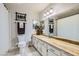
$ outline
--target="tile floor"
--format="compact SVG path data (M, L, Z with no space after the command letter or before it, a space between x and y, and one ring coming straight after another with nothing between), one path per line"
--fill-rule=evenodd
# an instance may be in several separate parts
M21 50L18 50L8 53L7 56L40 56L40 54L36 51L34 47L26 47ZM20 51L20 52L19 53L19 51Z

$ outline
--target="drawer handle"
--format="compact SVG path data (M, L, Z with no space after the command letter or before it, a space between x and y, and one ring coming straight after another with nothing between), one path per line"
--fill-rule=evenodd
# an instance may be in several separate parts
M56 52L52 49L48 49L49 51L54 52Z

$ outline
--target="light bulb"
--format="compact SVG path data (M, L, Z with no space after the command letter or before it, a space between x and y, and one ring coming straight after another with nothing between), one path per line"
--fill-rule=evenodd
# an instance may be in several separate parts
M49 12L45 13L48 15L49 15Z
M43 15L46 16L46 14Z
M52 9L48 12L52 13L54 11Z

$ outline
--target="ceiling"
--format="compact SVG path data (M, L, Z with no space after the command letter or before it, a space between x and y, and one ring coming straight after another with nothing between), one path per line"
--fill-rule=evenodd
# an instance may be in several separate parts
M49 3L5 3L6 7L9 9L17 9L17 8L25 10L27 9L37 13L41 12L41 11L49 5Z

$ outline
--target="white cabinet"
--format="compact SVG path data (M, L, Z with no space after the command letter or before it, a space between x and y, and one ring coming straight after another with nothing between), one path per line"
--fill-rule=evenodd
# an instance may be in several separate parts
M34 46L41 54L41 55L46 56L70 56L72 55L54 46L44 42L44 41L41 40L35 37L33 37L32 40L32 42Z

